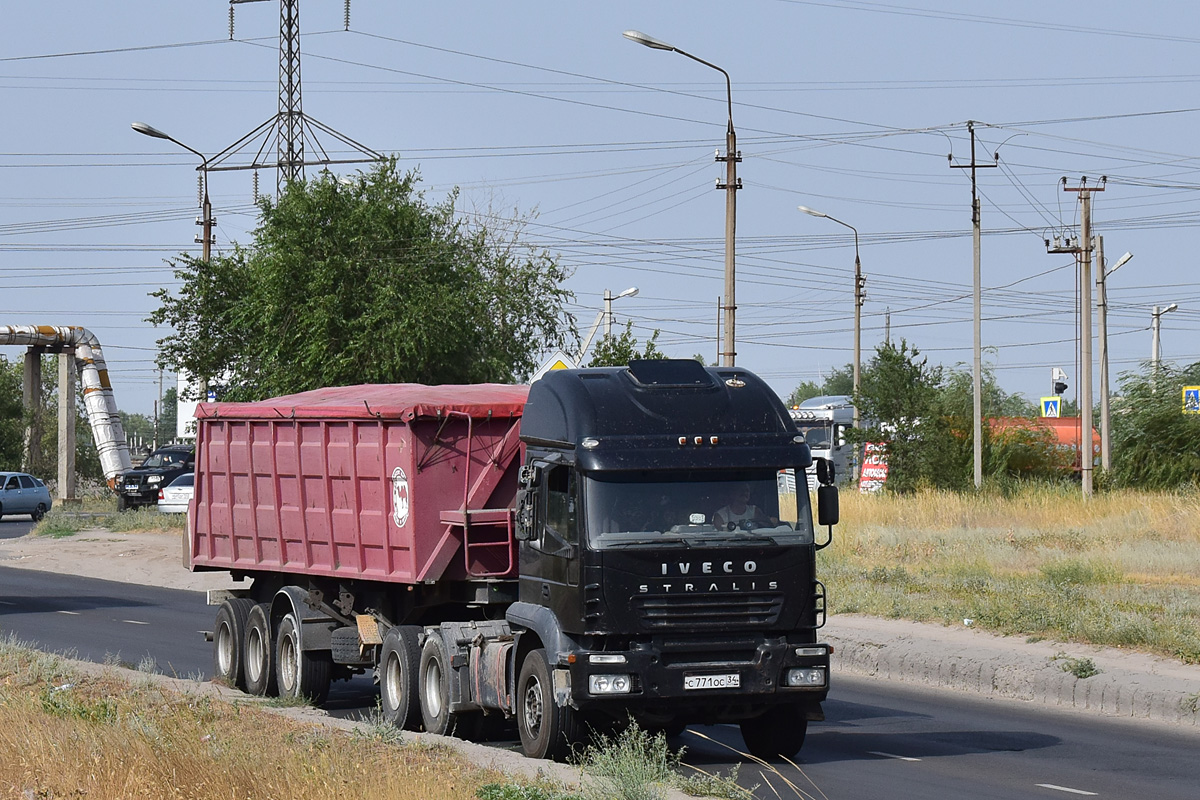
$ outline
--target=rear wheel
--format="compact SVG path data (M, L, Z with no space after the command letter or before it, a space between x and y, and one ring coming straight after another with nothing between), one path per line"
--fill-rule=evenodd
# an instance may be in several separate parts
M214 676L228 685L242 690L246 688L244 668L245 644L245 636L248 617L255 603L249 598L232 598L222 603L217 612L213 635L214 649Z
M792 759L799 753L805 741L808 721L804 710L801 705L789 704L772 707L761 716L740 722L740 727L743 738L750 754L762 760L770 760L782 757Z
M477 732L473 723L483 718L479 712L456 713L451 711L450 685L453 675L447 648L439 632L435 631L428 636L421 652L419 677L421 718L427 732L450 736L455 735L473 737Z
M418 644L418 636L420 629L416 626L395 626L384 635L378 671L382 717L389 723L401 729L418 730L422 721L421 714L419 674L421 658L421 650Z
M527 654L522 664L517 685L517 723L523 751L528 757L561 760L570 755L572 748L583 739L578 713L568 706L561 707L556 704L549 662L544 649L536 649Z
M330 652L302 651L299 625L294 613L287 613L280 622L275 648L277 685L280 696L286 698L306 699L318 706L327 699L332 677L332 661Z
M45 504L39 503L31 515L33 521L37 522L42 520L47 512L47 508Z
M245 689L248 693L260 696L275 696L277 692L275 674L275 642L273 637L268 604L253 604L248 615L243 641L243 677Z

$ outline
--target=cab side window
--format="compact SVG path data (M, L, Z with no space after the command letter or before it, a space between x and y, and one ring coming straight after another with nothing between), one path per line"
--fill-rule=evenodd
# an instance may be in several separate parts
M569 467L557 466L549 470L546 476L546 514L545 521L546 527L551 529L562 539L570 543L577 543L577 527L573 472Z

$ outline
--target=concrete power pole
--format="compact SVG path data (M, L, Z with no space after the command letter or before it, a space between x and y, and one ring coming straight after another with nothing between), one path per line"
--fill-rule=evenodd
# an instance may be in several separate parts
M972 192L973 266L973 326L974 330L973 387L973 440L974 462L974 485L978 490L982 485L982 389L981 326L981 217L977 186L976 170L982 168L993 168L998 166L998 154L995 159L997 163L979 164L976 160L976 135L973 121L967 121L967 128L971 138L971 160L969 164L961 165L952 164L954 156L950 155L951 168L970 169Z
M1087 499L1093 495L1094 470L1092 386L1092 271L1091 201L1093 193L1104 191L1107 178L1102 176L1100 186L1088 186L1087 177L1082 177L1078 187L1067 187L1065 176L1062 180L1064 192L1077 192L1081 206L1080 239L1073 245L1069 239L1062 245L1056 237L1054 247L1048 245L1048 253L1072 253L1076 255L1080 276L1080 362L1081 370L1079 388L1080 421L1079 446L1082 494Z

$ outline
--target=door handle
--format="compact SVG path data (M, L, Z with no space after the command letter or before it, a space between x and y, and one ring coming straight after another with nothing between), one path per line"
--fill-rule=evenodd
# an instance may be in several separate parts
M546 598L550 598L550 588L549 584L543 583L541 591L542 597Z

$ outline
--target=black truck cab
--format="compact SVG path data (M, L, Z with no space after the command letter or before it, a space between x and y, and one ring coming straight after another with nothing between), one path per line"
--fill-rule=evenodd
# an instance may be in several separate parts
M520 569L518 598L505 615L515 631L516 713L525 751L541 755L561 755L573 745L578 731L631 716L645 727L670 731L691 723L738 722L751 753L759 757L792 756L802 747L809 719L819 719L828 688L830 648L815 637L824 620L824 589L815 575L815 553L830 540L815 533L804 471L813 461L808 447L779 398L762 380L742 369L707 368L692 360L634 361L629 367L552 371L531 386L520 433L526 449L517 509ZM836 522L836 489L823 487L823 521Z

